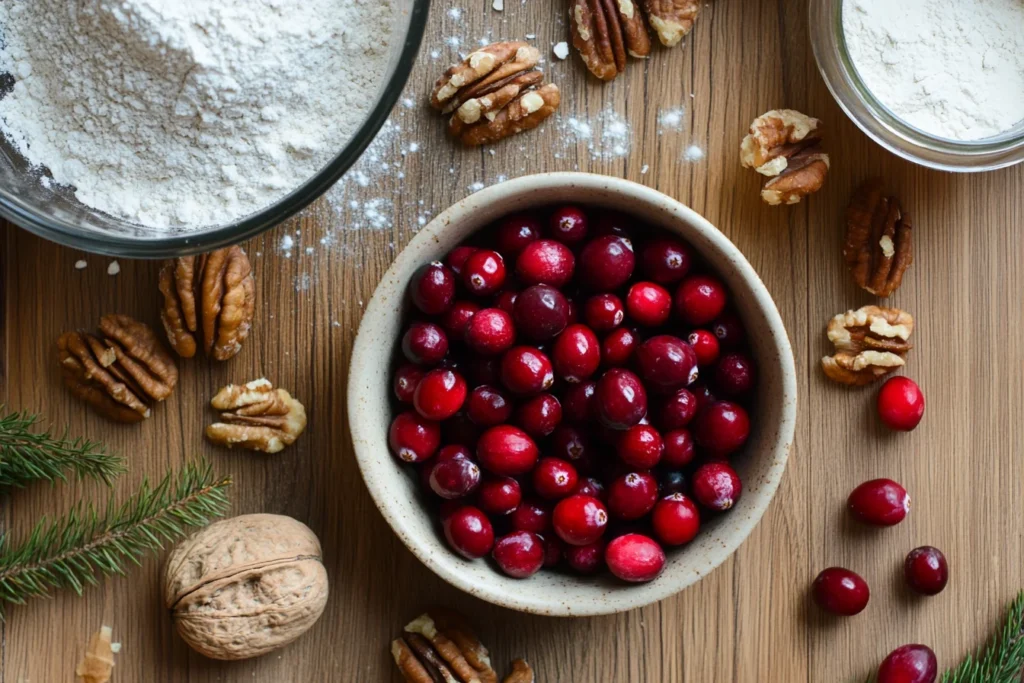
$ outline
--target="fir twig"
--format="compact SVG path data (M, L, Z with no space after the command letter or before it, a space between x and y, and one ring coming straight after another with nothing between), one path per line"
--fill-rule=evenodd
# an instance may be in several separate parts
M1024 665L1024 591L1022 591L1007 610L1005 621L1001 629L983 649L974 655L968 655L960 665L945 672L940 679L942 683L1019 683Z
M217 478L208 463L203 461L186 465L179 473L170 473L154 488L145 479L137 492L120 506L111 498L102 517L91 505L78 504L66 517L50 522L43 518L20 545L11 547L6 533L0 536L0 618L3 618L2 602L23 603L30 598L47 596L53 589L70 588L80 594L84 586L97 583L96 574L123 574L126 560L138 565L141 556L183 536L187 527L202 526L226 511L228 503L225 490L231 483L230 477Z
M66 481L66 472L71 472L80 478L89 477L98 478L109 485L113 478L125 471L123 458L107 453L101 444L80 438L70 439L66 431L61 436L55 436L49 431L34 431L39 419L37 415L19 412L13 412L0 417L0 487L22 487L30 481L41 480L52 482L57 480Z

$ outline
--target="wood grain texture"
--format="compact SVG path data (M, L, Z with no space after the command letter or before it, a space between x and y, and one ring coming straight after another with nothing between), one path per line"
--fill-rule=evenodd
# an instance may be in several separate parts
M511 2L498 14L483 0L462 4L458 21L447 13L451 0L435 4L420 59L406 93L416 104L394 112L403 135L383 145L382 161L396 164L363 188L352 182L305 214L246 245L257 275L258 305L255 329L241 355L226 364L187 360L175 394L143 426L112 426L87 411L61 388L52 354L54 340L64 329L94 326L100 314L117 310L157 324L156 264L121 260L121 275L106 275L108 260L57 247L10 226L1 227L0 400L37 412L124 452L132 468L115 489L123 496L145 475L156 476L192 455L205 454L234 477L233 512L282 512L308 523L322 540L333 589L326 613L310 633L282 652L248 662L217 663L194 654L174 635L159 594L157 559L88 591L12 608L2 629L2 682L68 682L89 634L105 621L124 645L114 680L165 683L268 681L398 681L385 646L405 621L433 602L454 604L472 616L499 664L526 655L543 683L710 681L809 683L859 681L893 647L908 642L930 643L945 666L985 640L1006 603L1024 585L1022 527L1024 415L1024 340L1018 332L1024 305L1024 167L981 175L951 175L920 169L877 148L844 117L819 79L808 44L805 0L714 0L684 46L632 64L609 86L587 78L575 55L560 63L549 52L568 33L561 0ZM613 617L565 620L520 615L481 603L442 583L398 542L372 504L353 460L344 408L349 350L362 309L389 263L418 227L416 218L463 198L471 184L542 171L575 169L624 177L650 185L687 203L724 231L750 259L776 300L792 339L800 378L800 416L796 443L782 487L759 527L733 557L701 583L655 606ZM883 175L915 217L917 260L892 303L913 313L918 325L907 371L921 384L930 402L923 426L909 435L886 434L873 417L873 390L851 391L826 383L816 363L828 347L822 330L829 316L872 300L852 284L840 259L842 209L855 184L870 174ZM445 39L518 38L530 33L548 57L547 71L563 88L562 126L555 122L489 150L459 150L443 138L443 126L422 103L453 51ZM751 118L785 105L823 118L833 169L822 192L795 208L768 208L758 198L759 177L738 167L738 144ZM265 375L304 401L310 412L310 427L296 445L276 457L221 451L202 440L209 396L222 384ZM880 475L896 478L909 488L915 505L908 520L894 529L869 531L850 526L843 512L846 495L857 483ZM805 591L818 570L834 564L847 565L867 577L874 594L866 614L842 621L824 617L808 605ZM41 515L62 513L78 495L104 495L97 485L74 483L12 492L3 499L3 527L21 535ZM900 586L899 571L905 552L925 542L943 548L952 562L952 583L940 597L910 600ZM567 140L563 124L571 115L590 120L606 108L622 114L632 128L630 154L603 158L582 141ZM664 130L658 112L685 106L684 131ZM378 228L366 227L366 201L380 198ZM684 162L681 151L693 142L708 155L699 163ZM286 234L298 243L287 258L278 245Z

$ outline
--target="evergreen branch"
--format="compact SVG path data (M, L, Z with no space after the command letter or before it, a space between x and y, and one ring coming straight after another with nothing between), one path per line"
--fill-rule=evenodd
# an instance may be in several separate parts
M32 431L39 419L37 415L19 412L13 412L0 417L0 487L22 487L33 480L66 481L65 472L73 472L78 478L91 477L99 479L109 485L113 478L126 471L123 458L107 453L101 444L80 438L70 439L66 430L61 436L55 436L49 431Z
M974 655L968 655L960 665L945 672L940 679L941 683L1018 683L1021 679L1021 673L1024 668L1024 591L1022 591L1007 610L1005 621L1001 629L981 651Z
M97 584L96 574L123 574L126 560L138 565L140 557L182 537L188 527L204 526L227 510L228 502L225 490L231 483L230 477L217 478L208 462L188 463L181 471L168 473L154 488L145 479L136 493L119 506L112 497L101 517L91 505L78 504L63 518L50 522L43 518L20 545L11 548L7 534L0 535L0 620L3 616L2 602L21 604L30 598L47 596L51 590L69 588L80 594L85 586Z

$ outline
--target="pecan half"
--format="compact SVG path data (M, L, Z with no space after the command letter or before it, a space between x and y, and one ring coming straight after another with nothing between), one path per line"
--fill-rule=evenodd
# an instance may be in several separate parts
M651 44L644 19L633 0L571 0L569 9L572 41L589 71L600 80L611 80L624 70L628 56L643 58L650 54Z
M761 194L763 200L770 205L793 204L800 202L802 198L819 190L824 183L830 164L829 156L821 150L821 121L793 110L771 110L752 122L748 133L741 143L740 160L743 167L752 169L769 178L764 184Z
M900 287L904 273L913 262L912 238L912 223L909 214L903 212L899 200L894 196L884 196L882 182L878 179L870 179L860 186L853 195L846 211L847 233L843 249L844 259L857 285L878 297L888 297Z
M164 299L161 317L170 344L179 355L186 358L194 356L199 345L196 335L201 335L202 350L217 360L227 360L238 353L251 328L255 307L255 286L250 262L241 247L234 246L198 256L182 257L164 264L160 271L159 287Z
M430 101L434 108L445 113L451 112L466 98L480 96L489 90L497 89L503 80L517 74L534 68L540 60L539 50L527 43L519 41L505 41L488 45L470 54L460 63L452 66L437 80Z
M828 324L827 336L836 348L835 354L822 358L822 368L828 378L842 384L858 386L869 384L904 365L907 353L913 348L909 341L914 325L913 317L899 309L867 306L836 315Z
M701 7L702 0L644 0L644 8L647 14L647 19L662 45L669 47L675 46L691 31Z
M556 84L547 84L521 92L518 84L510 84L491 96L470 100L463 104L449 122L449 134L468 146L475 146L493 143L505 138L536 127L553 113L560 105L560 92Z
M267 379L258 379L243 385L229 384L218 392L211 401L211 407L221 411L220 421L206 427L206 437L215 443L230 448L237 446L267 453L277 453L294 442L306 427L307 419L304 406L283 389L275 389Z

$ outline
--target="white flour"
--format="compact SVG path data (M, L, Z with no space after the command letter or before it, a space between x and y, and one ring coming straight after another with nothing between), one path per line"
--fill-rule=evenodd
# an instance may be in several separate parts
M0 0L0 68L16 78L15 90L0 101L0 130L32 163L49 169L57 183L75 186L77 199L92 207L154 228L193 227L222 223L250 214L288 193L317 172L342 147L373 102L387 67L394 8L383 0Z
M844 0L843 23L847 46L859 74L871 92L899 118L932 135L961 140L976 140L1005 132L1024 119L1024 0Z

